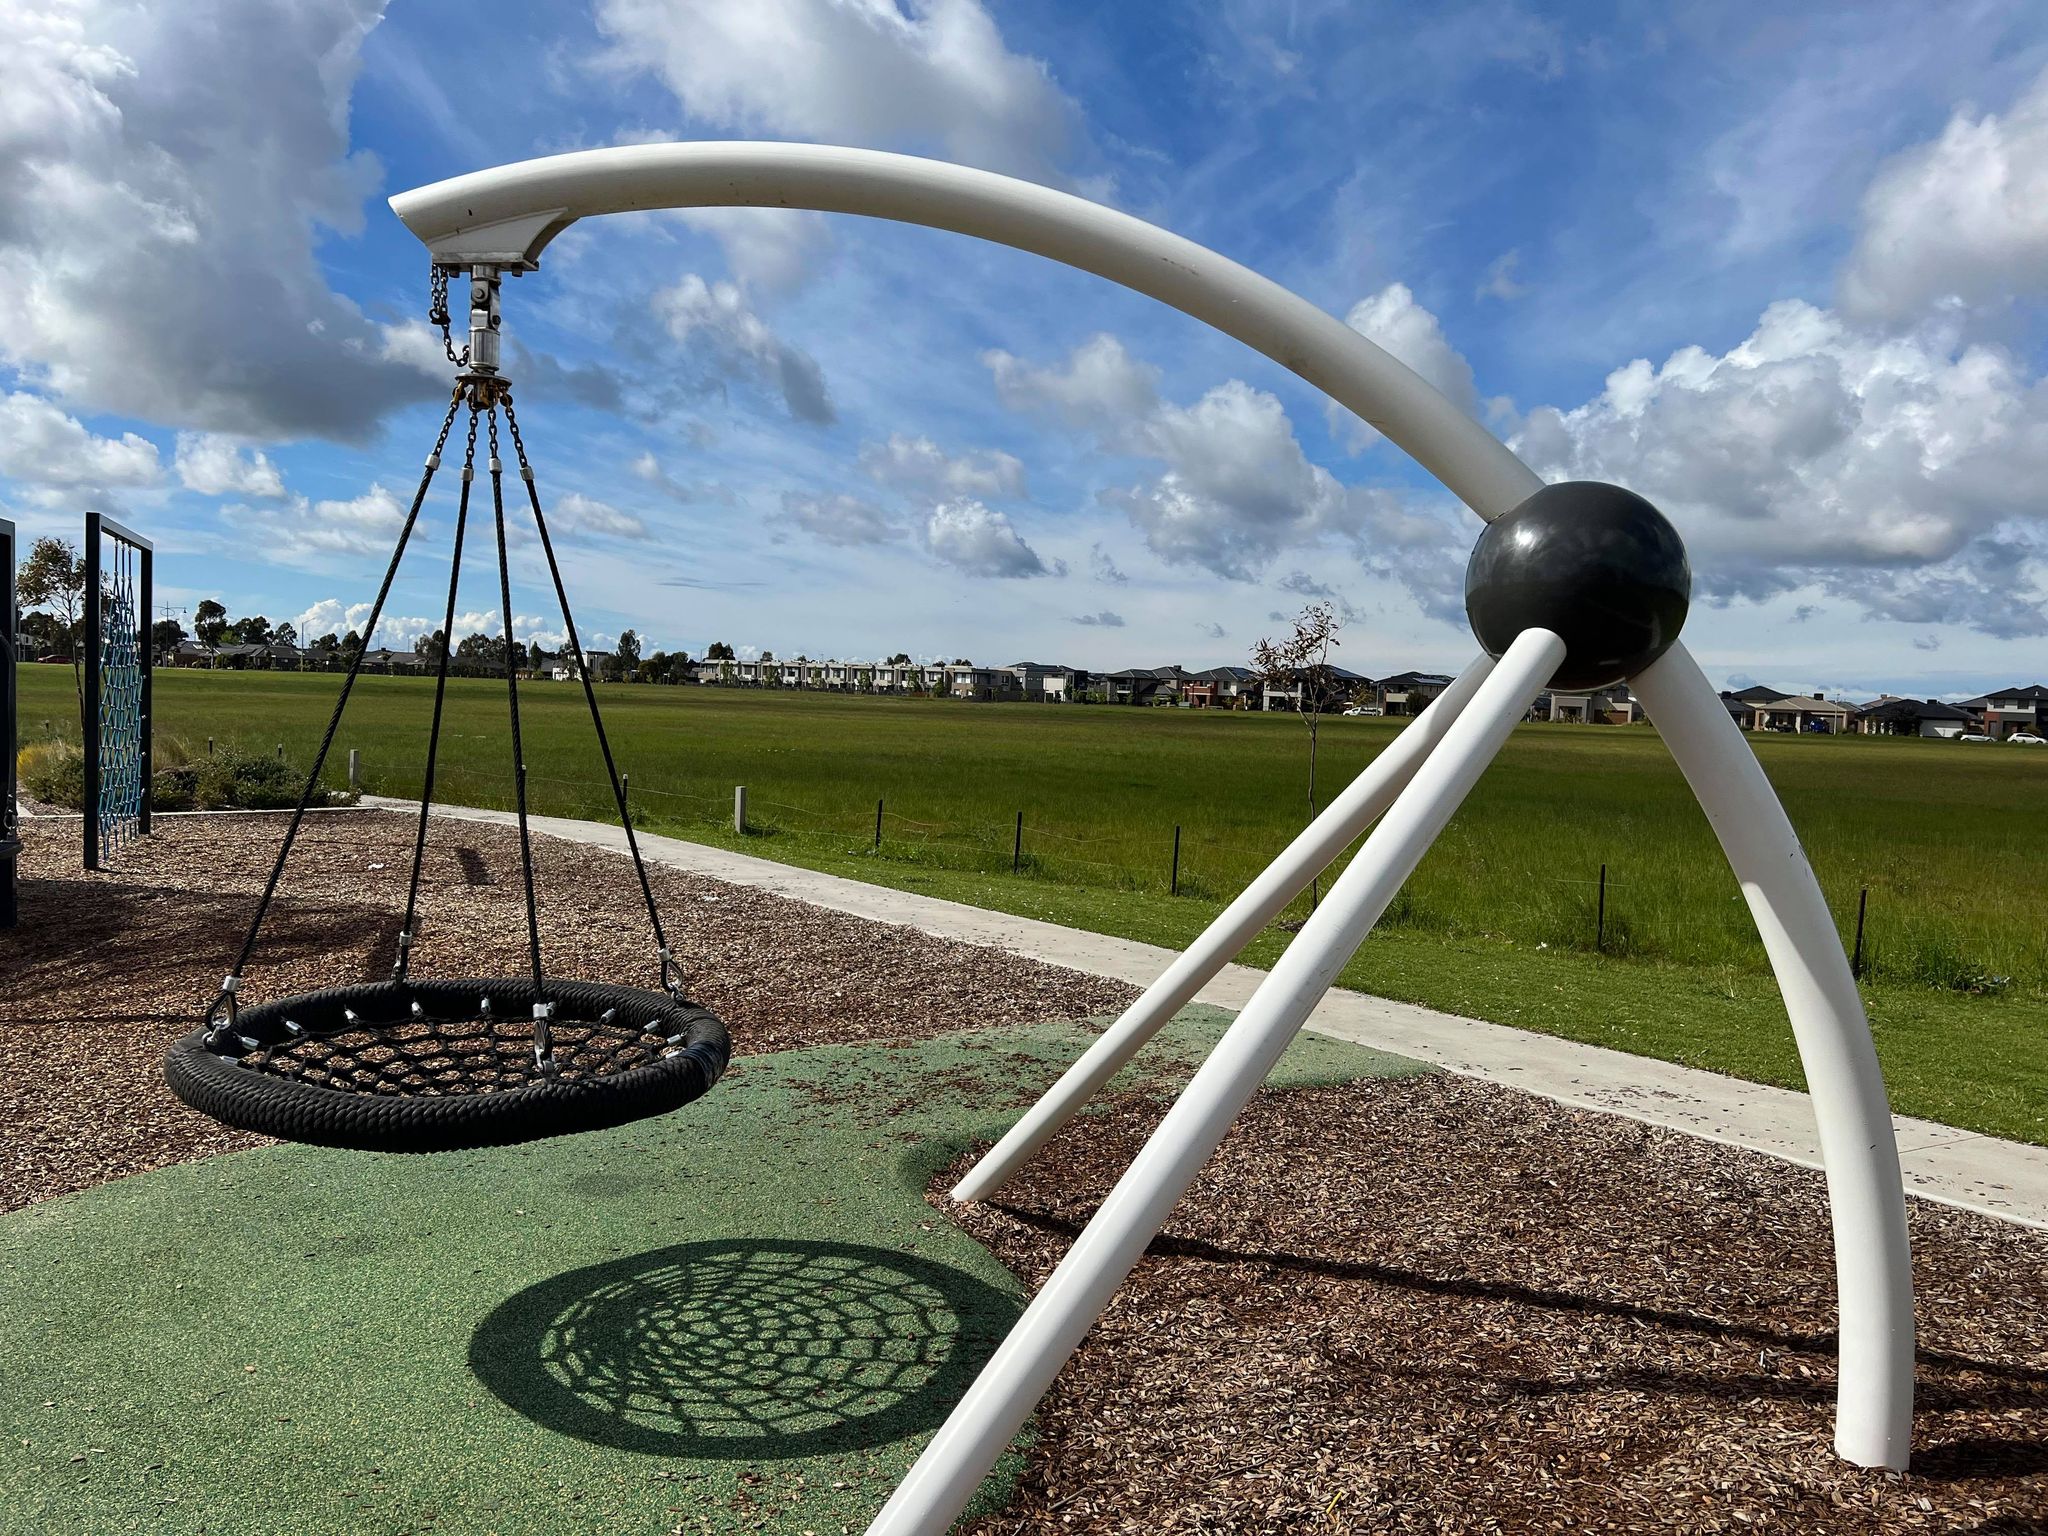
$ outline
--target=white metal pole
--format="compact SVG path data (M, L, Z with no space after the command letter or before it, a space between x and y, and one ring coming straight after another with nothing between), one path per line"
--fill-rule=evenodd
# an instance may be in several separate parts
M1463 671L1203 932L958 1183L952 1197L963 1201L985 1198L1006 1183L1231 960L1390 805L1493 669L1493 660L1482 655Z
M872 1524L868 1536L940 1536L950 1527L1229 1127L1565 656L1564 642L1548 631L1530 630L1516 640L1394 804L1189 1085Z
M1867 1019L1833 919L1797 836L1751 749L1702 670L1680 644L1630 681L1691 787L1738 878L1781 988L1808 1084L1826 1172L1835 1242L1839 1315L1836 1453L1854 1464L1904 1470L1910 1451L1914 1366L1913 1292L1904 1194L1889 1104Z

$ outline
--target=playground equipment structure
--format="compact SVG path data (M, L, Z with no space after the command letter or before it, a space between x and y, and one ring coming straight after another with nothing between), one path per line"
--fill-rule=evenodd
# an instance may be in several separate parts
M1227 908L958 1185L963 1200L997 1189L1252 937L1363 831L1371 834L870 1527L871 1536L939 1536L954 1520L1276 1060L1539 691L1553 682L1628 681L1662 734L1735 870L1777 976L1810 1087L1827 1174L1837 1264L1840 1358L1835 1447L1857 1465L1904 1468L1909 1450L1913 1370L1912 1294L1902 1184L1886 1097L1866 1019L1830 914L1788 818L1706 677L1676 637L1689 583L1682 547L1656 509L1614 486L1545 486L1512 452L1398 361L1323 310L1222 256L1132 217L1056 190L931 160L845 148L756 142L638 145L561 155L474 173L396 196L391 204L444 274L466 274L472 285L472 356L496 363L498 286L504 277L535 270L547 243L576 220L611 212L717 206L786 207L871 216L971 235L1049 257L1145 293L1233 336L1312 383L1405 449L1490 525L1467 572L1468 609L1486 651Z

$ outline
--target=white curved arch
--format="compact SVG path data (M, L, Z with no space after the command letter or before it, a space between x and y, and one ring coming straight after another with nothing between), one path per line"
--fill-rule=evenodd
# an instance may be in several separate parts
M1492 520L1542 484L1505 446L1405 366L1325 311L1227 258L1135 218L1056 190L941 162L864 150L793 144L725 142L633 146L548 157L466 175L392 197L391 206L441 263L534 267L548 241L578 218L611 212L707 206L780 206L884 218L972 235L1046 256L1152 296L1245 342L1350 408L1418 460L1482 518ZM1710 819L1756 917L1794 1029L1819 1128L1834 1227L1840 1318L1836 1451L1858 1465L1904 1468L1910 1446L1913 1357L1912 1293L1903 1191L1888 1104L1863 1009L1830 914L1788 819L1711 685L1682 646L1675 646L1633 682ZM972 1490L1039 1394L1010 1391L1011 1407L989 1415L983 1390L1033 1325L1036 1303L905 1483ZM949 1524L948 1496L908 1514L901 1489L875 1530L939 1532ZM978 1412L973 1454L935 1472L932 1453ZM1049 1383L1065 1351L1041 1375Z

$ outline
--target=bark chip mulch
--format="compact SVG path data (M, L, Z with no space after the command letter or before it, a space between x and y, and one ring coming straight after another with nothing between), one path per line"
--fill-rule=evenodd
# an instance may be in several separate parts
M108 872L82 871L77 820L26 820L18 926L0 937L0 1211L156 1166L259 1143L184 1108L162 1083L161 1053L196 1023L234 960L285 828L285 816L159 817L154 835L118 852ZM726 1022L739 1055L830 1043L900 1040L968 1027L1117 1013L1135 994L1122 984L652 865L651 882L690 995ZM245 1002L389 976L403 915L416 818L371 809L309 815L243 985ZM526 926L515 831L437 817L424 864L415 975L516 976L525 970ZM653 987L655 952L630 862L620 855L539 835L534 842L548 974Z
M2048 1536L2048 1234L1912 1201L1920 1337L1915 1467L1906 1478L1851 1468L1832 1457L1834 1270L1821 1177L1765 1157L1443 1075L1259 1095L1040 1407L1040 1434L1016 1502L970 1527L973 1536L1051 1533L1979 1532L1986 1536ZM934 1182L929 1197L1036 1288L1160 1120L1158 1102L1128 1099L1061 1135L993 1204L960 1207L945 1197L965 1161Z

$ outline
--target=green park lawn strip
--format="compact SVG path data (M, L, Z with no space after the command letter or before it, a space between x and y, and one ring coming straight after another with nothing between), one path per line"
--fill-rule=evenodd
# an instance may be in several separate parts
M839 1531L864 1525L1019 1311L1017 1281L924 1201L925 1184L973 1141L999 1133L1086 1042L1084 1026L1040 1025L949 1035L901 1045L825 1046L739 1060L713 1094L680 1112L615 1131L501 1149L413 1159L274 1145L149 1172L0 1216L0 1477L7 1530L182 1535L290 1531L295 1536L572 1536L634 1532ZM1275 1076L1281 1088L1421 1073L1416 1064L1305 1036ZM1183 1017L1121 1082L1139 1091L1178 1082L1228 1018L1200 1008ZM1021 1465L1013 1453L983 1491L981 1508L1000 1506Z
M1175 947L1186 944L1298 829L1305 815L1306 731L1297 719L1196 711L955 703L690 687L606 686L599 691L643 827L893 887ZM1747 909L1705 822L1653 730L1559 726L1520 729L1340 982L1363 991L1784 1086L1804 1086L1788 1029ZM1758 737L1752 739L1804 842L1849 945L1861 889L1870 889L1865 997L1897 1110L1976 1131L2048 1144L2048 750L1908 739ZM334 676L181 671L157 676L158 734L168 753L204 751L207 738L308 761L332 704ZM605 820L612 812L579 689L548 683L522 691L535 810ZM417 792L431 683L373 676L360 683L327 777L340 784L348 747L362 750L368 789L401 796ZM457 679L452 688L441 792L452 801L505 808L512 799L501 684ZM1328 797L1392 738L1399 721L1326 720L1319 776ZM69 669L23 668L23 736L72 729ZM1276 926L1244 958L1269 966L1290 937ZM749 786L750 834L731 831L732 785ZM1600 865L1609 868L1605 941L1595 949ZM1181 893L1169 894L1174 826L1182 827ZM1018 811L1025 816L1024 857L1011 873ZM876 799L885 801L881 847L873 846Z

